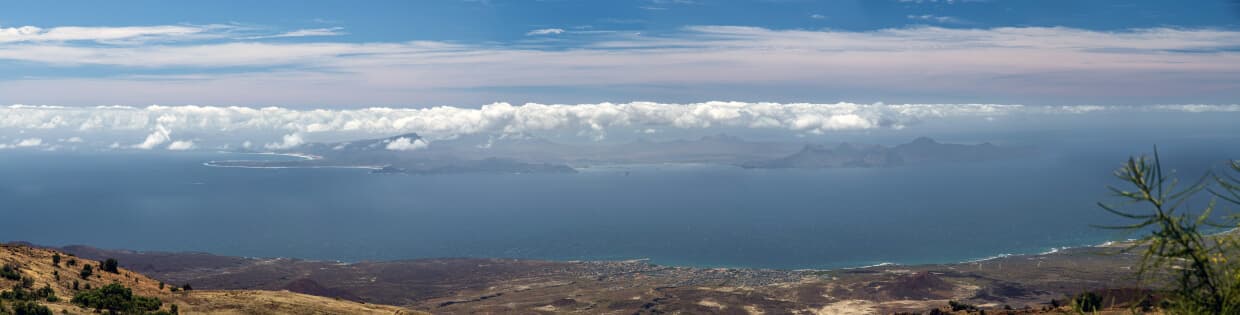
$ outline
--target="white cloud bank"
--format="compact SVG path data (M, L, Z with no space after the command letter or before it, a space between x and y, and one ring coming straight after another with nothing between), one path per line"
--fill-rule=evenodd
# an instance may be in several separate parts
M275 150L279 150L292 148L300 145L305 143L304 139L298 134L295 133L293 134L284 135L281 142L271 143L264 145L265 148ZM243 143L243 147L248 148L252 145L247 141Z
M387 144L385 148L388 150L399 151L411 151L426 148L429 144L425 141L421 139L415 139L411 141L408 137L400 137Z
M259 132L284 134L281 141L265 144L266 149L286 149L305 143L304 134L341 133L388 135L415 132L430 140L447 139L467 135L513 135L543 132L555 132L601 137L613 130L632 131L677 129L738 128L786 130L793 134L867 130L883 128L900 129L924 120L957 117L991 117L1024 114L1067 115L1104 112L1223 112L1240 113L1240 105L1085 106L1038 106L983 104L905 104L708 102L684 104L634 102L567 105L533 103L517 106L506 103L495 103L476 108L444 107L422 108L376 108L333 110L301 110L275 107L259 108L199 106L150 106L142 108L121 106L73 107L15 105L0 108L0 130L62 131L68 133L102 134L123 131L148 133L142 141L129 147L140 149L154 149L170 142L166 149L193 149L193 141L172 141L172 131L207 134ZM387 149L408 150L425 147L428 142L406 139L390 143ZM130 143L139 139L121 140Z
M148 150L152 149L170 140L170 130L162 125L156 125L155 130L146 136L145 140L140 143L132 145L132 148Z
M193 141L175 141L168 145L167 150L179 151L188 150L195 148L195 145Z
M25 139L18 141L15 145L15 147L34 147L39 146L43 143L42 139L38 138L27 138L29 139Z

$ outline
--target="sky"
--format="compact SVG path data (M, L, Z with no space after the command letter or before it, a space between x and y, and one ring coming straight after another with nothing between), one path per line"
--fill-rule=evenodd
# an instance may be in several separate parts
M986 0L750 1L675 0L583 1L429 0L425 1L119 1L21 1L0 3L0 104L88 106L105 105L201 105L309 107L425 107L441 105L475 107L494 102L585 103L645 101L686 103L708 101L946 103L1098 105L1233 103L1239 93L1240 1L1053 1Z
M0 105L3 148L47 146L51 140L21 136L39 130L59 130L67 142L72 132L137 130L143 138L112 141L113 147L194 149L193 139L178 139L183 130L272 129L277 144L291 136L340 131L421 132L449 138L464 134L563 129L597 137L599 130L619 125L641 130L711 126L777 127L803 135L878 128L900 129L934 117L984 117L976 111L999 108L1002 113L1087 112L1137 106L1139 111L1233 112L1240 96L1240 1L883 0L847 1L771 0L646 0L590 1L427 0L423 1L13 1L0 3ZM927 108L887 105L941 104Z

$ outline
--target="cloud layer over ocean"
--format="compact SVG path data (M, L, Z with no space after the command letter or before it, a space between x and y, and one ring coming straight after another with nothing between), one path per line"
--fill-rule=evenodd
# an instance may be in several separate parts
M822 134L831 132L905 128L932 119L972 117L980 119L1014 115L1068 115L1103 112L1240 112L1240 105L1083 106L1040 106L981 104L874 104L839 103L829 104L789 103L709 102L685 104L634 102L566 105L494 103L477 108L441 107L411 109L403 108L323 109L304 110L274 107L160 106L135 107L119 106L77 107L13 105L0 108L0 130L21 133L56 133L79 138L57 142L80 143L82 138L100 134L145 134L131 139L109 139L115 148L146 149L190 149L195 147L192 139L177 137L182 133L245 134L263 133L284 135L264 142L267 149L284 149L305 143L303 135L340 133L388 135L416 132L432 141L471 135L505 135L535 133L564 133L602 139L610 132L625 130L636 132L664 129L699 129L718 128L784 130L791 134ZM38 146L51 143L10 138L7 148Z

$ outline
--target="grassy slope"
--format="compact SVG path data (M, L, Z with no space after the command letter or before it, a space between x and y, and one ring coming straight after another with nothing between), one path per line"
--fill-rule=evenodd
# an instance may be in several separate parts
M20 265L21 274L34 280L33 290L49 284L61 301L53 303L39 302L60 314L62 310L72 314L89 313L93 311L72 305L69 301L75 293L71 286L76 279L83 289L88 283L93 289L115 282L130 288L138 295L157 297L164 302L164 310L168 309L170 303L177 304L182 313L193 314L424 314L419 312L386 305L368 304L283 291L271 291L249 290L242 291L224 290L202 290L170 292L171 284L160 290L158 281L123 268L116 274L95 270L94 274L85 280L78 275L83 264L98 266L100 262L71 256L61 252L62 259L59 267L52 265L54 250L15 245L0 245L0 264L13 263ZM19 282L0 278L0 290L7 290ZM77 266L66 266L70 259L77 259ZM57 270L60 276L58 281L54 274Z

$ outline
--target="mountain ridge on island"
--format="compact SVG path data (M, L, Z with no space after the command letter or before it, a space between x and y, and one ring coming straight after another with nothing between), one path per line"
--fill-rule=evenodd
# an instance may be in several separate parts
M1032 148L1016 147L1001 147L988 142L973 145L942 143L928 137L919 137L910 142L888 147L888 146L869 144L842 143L833 147L817 144L807 144L800 151L781 158L746 162L740 166L747 168L800 168L804 169L827 168L875 168L946 163L981 162L1012 159L1030 156L1033 152Z

